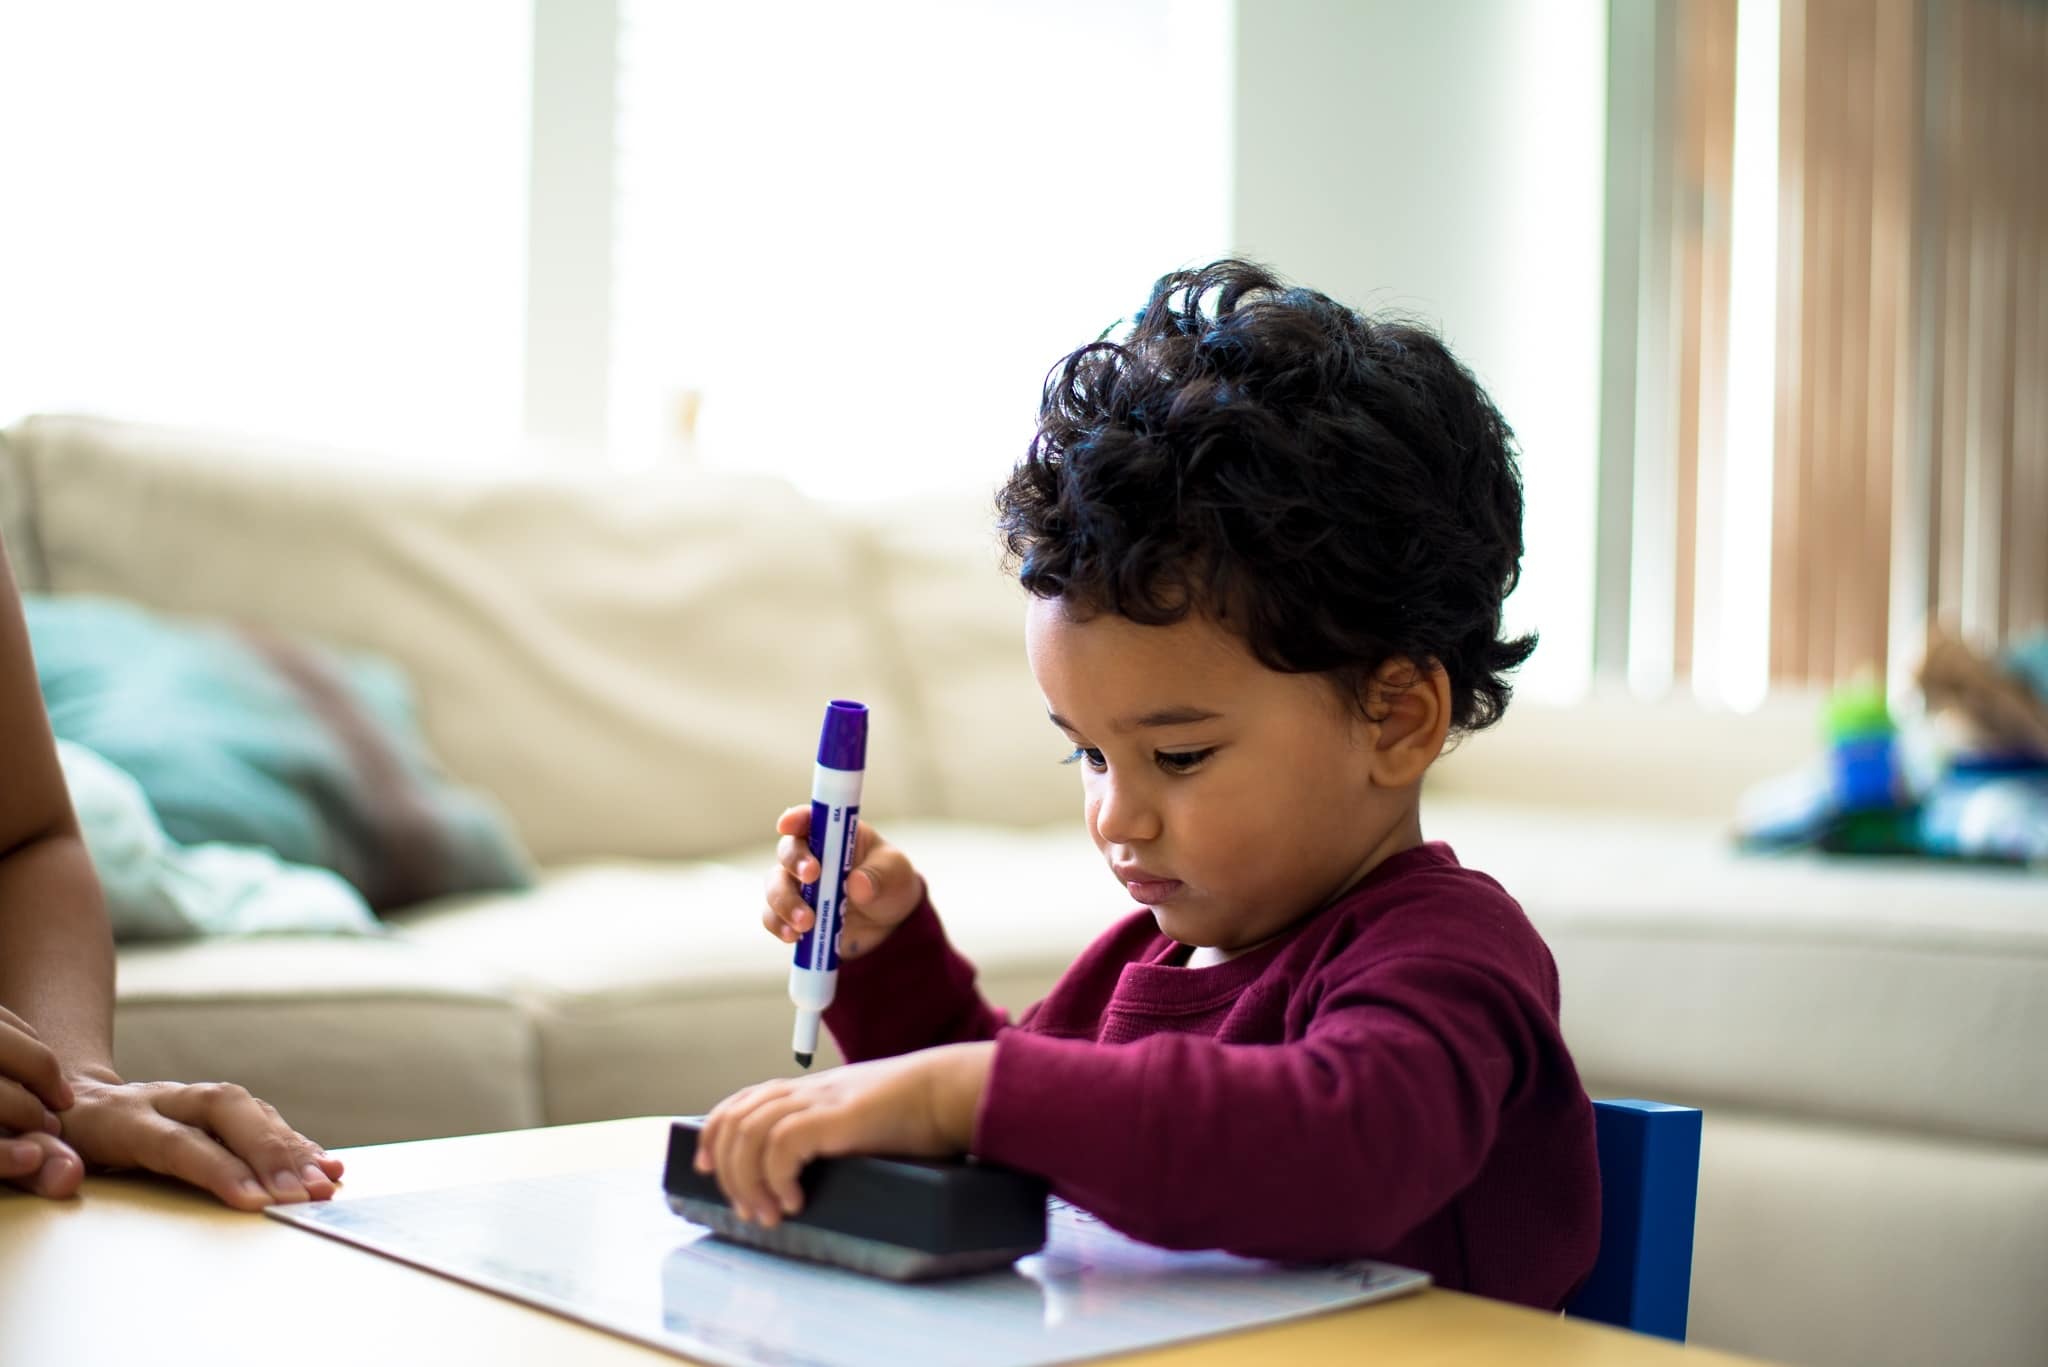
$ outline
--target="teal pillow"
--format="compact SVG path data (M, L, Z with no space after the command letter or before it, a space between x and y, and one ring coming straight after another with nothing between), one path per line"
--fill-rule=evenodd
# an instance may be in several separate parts
M58 740L59 758L73 807L103 893L108 919L116 942L185 938L200 935L301 933L376 934L382 929L358 892L332 871L287 864L265 848L220 844L181 846L167 838L138 783L85 746Z
M110 598L23 596L42 691L56 736L94 751L138 781L170 838L184 845L219 843L267 847L287 862L332 870L352 884L380 911L447 894L524 886L529 864L500 811L484 796L452 784L440 774L417 727L409 684L392 662L239 626L166 617Z

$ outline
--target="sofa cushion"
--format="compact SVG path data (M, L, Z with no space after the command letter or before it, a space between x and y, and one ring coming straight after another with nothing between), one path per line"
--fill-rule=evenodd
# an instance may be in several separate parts
M535 1032L502 981L486 970L392 938L296 937L201 941L126 947L121 953L116 1023L116 1067L130 1079L232 1080L274 1104L292 1125L327 1147L525 1127L542 1123Z
M830 697L853 697L874 706L868 810L905 813L934 787L870 597L859 590L862 551L820 508L777 480L682 473L420 473L385 458L351 457L132 424L36 417L8 432L11 462L33 491L39 576L49 592L104 594L187 613L220 616L373 651L399 662L418 688L424 731L452 775L499 798L534 856L543 864L596 855L688 857L750 844L807 791L819 720Z
M2048 1150L1811 1122L1720 1106L1705 1112L1688 1332L1692 1342L1814 1367L1856 1367L2039 1363L2048 1340L2048 1298L2040 1295L2042 1270L2048 1267Z
M1046 703L1027 665L1023 633L1027 596L1000 564L992 498L932 498L910 507L893 505L848 519L872 548L874 590L882 604L890 651L905 664L904 679L920 744L936 761L919 813L954 821L1019 826L1079 819L1080 789L1076 775L1058 764L1071 747L1046 716Z
M791 1007L785 994L790 954L761 928L762 887L771 854L766 849L719 864L668 865L604 863L549 870L529 895L448 899L395 917L394 933L438 956L482 964L512 980L538 1022L550 1122L701 1110L743 1085L795 1071L790 1052ZM915 857L955 942L976 962L990 998L1016 1011L1037 1000L1094 935L1131 907L1075 823L1035 831L930 823L904 825L887 832Z
M1906 1130L2033 1143L2048 1141L2048 884L2037 873L1892 860L1739 854L1716 822L1431 799L1424 818L1428 835L1449 840L1463 861L1496 877L1521 901L1554 951L1562 977L1564 1033L1585 1078L1600 1089L1714 1107L1726 1103L1802 1116L1862 1121Z

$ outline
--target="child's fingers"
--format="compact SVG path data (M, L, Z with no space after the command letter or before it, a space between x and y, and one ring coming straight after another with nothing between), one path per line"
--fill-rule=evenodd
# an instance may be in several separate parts
M769 1133L761 1158L762 1181L785 1216L794 1216L801 1211L804 1201L800 1178L802 1170L821 1153L820 1142L822 1134L831 1124L830 1113L812 1106L782 1116Z
M881 924L892 925L908 916L922 896L921 881L907 857L893 846L879 844L849 874L846 889L848 903Z
M737 1108L745 1104L758 1088L750 1087L733 1094L720 1101L708 1112L700 1129L694 1163L697 1171L707 1173L715 1171L718 1142L728 1119Z
M730 1097L717 1108L699 1141L700 1155L709 1147L712 1170L719 1173L721 1185L725 1185L724 1168L737 1161L736 1152L741 1142L741 1127L752 1112L774 1101L788 1091L787 1082L770 1082L756 1085Z
M803 837L808 833L810 817L810 805L805 803L788 807L778 818L774 826L779 835Z
M713 1108L700 1132L695 1163L697 1170L716 1174L720 1185L737 1215L744 1219L753 1218L753 1211L744 1194L728 1180L728 1172L742 1167L744 1161L738 1152L744 1141L742 1127L749 1116L763 1106L772 1104L789 1093L790 1084L778 1081L756 1085L730 1096Z
M794 942L796 937L809 929L814 919L814 913L803 900L797 884L784 870L776 869L771 872L764 885L765 909L763 915L764 926L787 943Z
M799 835L783 836L777 847L777 864L799 883L816 881L821 867L817 858L811 853L806 839Z
M764 1175L764 1164L774 1132L787 1117L805 1109L811 1103L801 1092L787 1091L769 1097L730 1125L721 1153L717 1178L736 1212L765 1228L775 1228L783 1217L786 1207L783 1193L771 1187Z

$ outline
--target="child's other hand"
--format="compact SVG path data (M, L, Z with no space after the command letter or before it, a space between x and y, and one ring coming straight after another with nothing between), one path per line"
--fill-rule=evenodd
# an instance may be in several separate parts
M862 1153L917 1157L957 1156L968 1149L996 1045L982 1042L947 1046L831 1069L814 1075L759 1084L728 1097L711 1112L699 1137L695 1165L699 1172L714 1173L736 1215L771 1228L802 1210L801 1169L814 1158Z
M857 826L853 867L847 875L840 955L849 959L871 952L916 909L924 894L922 879L902 852L879 837L864 821ZM786 809L775 825L778 833L777 862L767 881L763 925L785 943L793 943L812 928L816 915L801 897L800 885L818 879L820 862L809 850L810 808L807 804Z
M333 1195L344 1165L285 1123L274 1108L232 1083L127 1082L75 1073L71 1080L75 1102L62 1116L62 1137L84 1161L109 1168L140 1167L199 1186L237 1209L254 1210L273 1204L327 1199Z

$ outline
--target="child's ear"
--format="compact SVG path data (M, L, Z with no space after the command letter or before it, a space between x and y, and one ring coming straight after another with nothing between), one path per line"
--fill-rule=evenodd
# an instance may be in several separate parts
M1373 780L1378 787L1399 788L1415 784L1440 754L1447 738L1451 717L1450 690L1447 673L1440 664L1421 669L1405 657L1385 663L1368 683L1373 722Z

